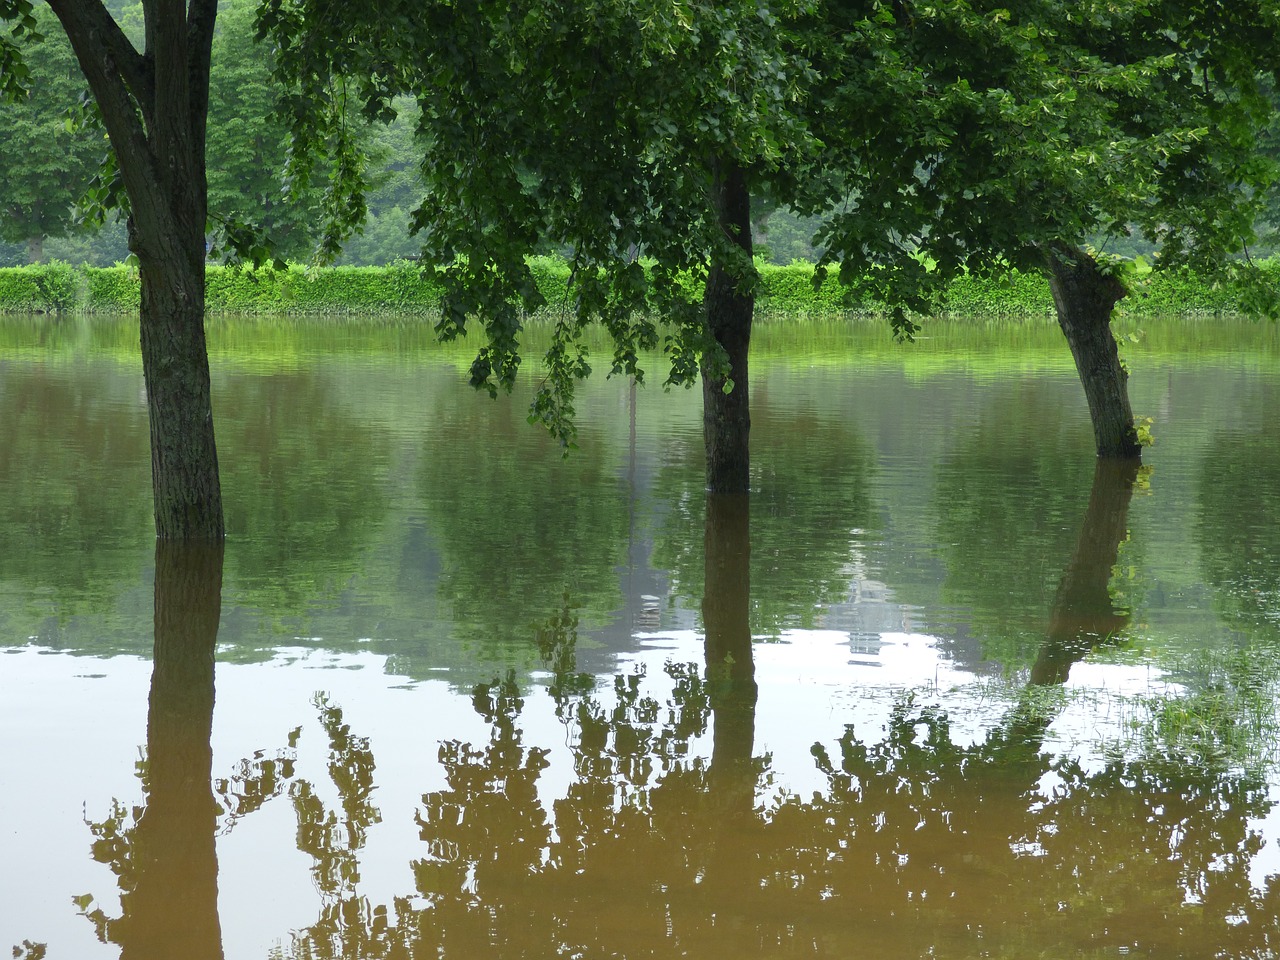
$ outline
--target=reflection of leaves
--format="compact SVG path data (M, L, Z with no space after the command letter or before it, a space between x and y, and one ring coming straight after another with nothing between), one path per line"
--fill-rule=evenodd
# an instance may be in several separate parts
M338 790L344 817L340 820L336 812L328 809L309 781L297 780L290 791L298 821L298 848L313 858L312 874L327 903L350 898L359 880L358 851L363 848L369 826L381 820L378 809L372 802L374 761L367 738L353 736L340 708L333 705L321 694L313 701L329 738L330 748L328 767L330 778Z
M126 584L135 584L153 549L146 408L136 401L141 380L134 370L115 368L108 362L92 367L95 389L85 390L82 370L67 371L62 364L7 364L0 396L0 421L6 425L0 453L0 580L26 585L38 601L32 608L42 620L53 614L61 624L75 616L92 616L95 641L109 630L136 636L136 620L117 625L114 609ZM45 623L43 641L57 645L56 623ZM31 622L26 622L21 637L32 635Z
M638 672L617 676L612 686L575 698L561 717L572 735L581 716L591 718L591 730L568 740L574 755L574 780L552 803L538 793L547 757L520 731L519 691L503 677L477 691L477 707L491 724L487 744L444 743L439 750L448 786L424 796L417 820L425 849L412 863L417 894L378 908L353 900L340 922L364 924L338 938L336 926L307 930L293 942L296 957L338 956L336 943L362 944L360 956L470 958L478 956L751 956L766 942L781 955L856 954L970 956L1000 938L996 956L1037 956L1083 942L1077 953L1114 953L1120 946L1144 954L1265 956L1277 933L1277 882L1257 891L1248 882L1261 842L1247 825L1270 809L1263 782L1218 771L1198 770L1156 754L1130 754L1098 768L1054 757L1040 745L1060 702L1035 687L983 741L961 744L945 711L906 699L895 706L883 736L867 741L848 729L835 748L814 747L827 786L808 799L786 795L732 818L707 763L670 748L707 703L697 666L668 667L679 693L662 701ZM754 775L768 778L767 759Z
M294 941L308 943L307 957L383 957L388 918L385 908L372 909L356 891L360 879L359 852L363 849L369 828L382 817L371 799L374 787L373 774L376 766L368 739L353 734L340 708L318 693L313 701L329 740L328 773L338 792L343 816L329 809L309 781L297 780L290 791L297 819L297 848L313 858L312 875L323 898L318 921L294 936Z
M239 761L230 777L215 779L213 787L225 820L224 832L229 832L236 821L258 810L269 800L284 794L288 784L295 776L295 758L293 752L302 728L296 728L289 735L290 751L285 754L269 758L264 751L257 751L252 758Z
M1204 576L1215 592L1215 604L1230 625L1266 640L1280 640L1280 454L1269 426L1250 432L1225 432L1217 435L1203 459L1198 495L1200 513L1197 532L1203 558ZM1263 409L1275 410L1274 397Z
M859 541L877 526L870 499L870 485L874 469L873 453L849 420L808 416L776 417L758 393L753 408L750 544L751 630L773 636L790 627L815 627L822 605L847 601L859 556ZM655 539L654 564L671 571L674 582L691 607L701 601L705 591L703 541L687 536L690 529L703 529L704 478L681 462L664 469L658 488L669 506Z
M577 632L579 621L576 608L566 591L562 610L554 614L536 631L535 640L541 660L552 672L553 679L549 691L556 704L557 713L563 720L565 707L573 697L588 693L595 687L595 679L591 674L578 672L576 668Z
M1158 944L1177 945L1184 898L1191 893L1213 906L1214 938L1233 937L1232 919L1252 911L1247 868L1258 847L1257 836L1246 834L1249 817L1263 816L1270 805L1262 782L1196 768L1155 755L1119 760L1093 773L1067 760L1053 761L1025 736L1027 724L1043 733L1045 719L1013 717L981 742L964 748L953 743L942 716L898 705L883 743L862 743L849 731L840 741L840 759L834 763L821 745L814 747L819 766L828 776L830 788L808 805L788 804L784 813L799 848L817 851L801 870L807 886L845 892L878 889L871 904L848 903L860 914L881 915L887 909L906 910L905 917L930 918L937 903L972 928L1002 929L1002 940L1064 943L1073 930L1107 931L1100 942L1161 952ZM909 941L921 935L904 927L906 953L926 950L934 931L926 930L918 946ZM1242 938L1265 943L1269 934L1257 929ZM1023 918L1038 917L1042 929L1020 928ZM840 847L840 858L826 863L821 851ZM1047 794L1039 784L1047 773L1055 785Z
M572 587L580 614L598 622L618 607L620 599L616 568L624 558L628 531L622 483L602 456L574 456L565 460L557 447L514 414L509 398L495 403L474 402L453 407L432 440L434 452L424 456L419 490L428 525L445 563L438 588L467 637L489 656L509 657L511 648L527 646L530 625L546 622L558 613L556 600L566 587Z
M387 440L364 419L354 417L341 408L330 381L305 371L264 377L234 377L221 391L225 398L220 403L221 442L227 451L223 473L228 510L228 535L236 544L228 553L228 584L233 584L238 600L280 617L309 615L315 606L328 606L359 569L359 548L375 535L387 509L382 475L389 458Z
M1051 399L1040 393L1010 387L994 400L975 429L937 468L938 539L946 566L944 601L966 607L975 632L983 638L983 655L1012 667L1030 663L1041 645L1046 615L1051 610L1064 568L1071 557L1087 502L1095 458L1080 453L1080 445L1069 431L1046 432L1034 438L1022 436L1029 424L1052 424L1061 421Z

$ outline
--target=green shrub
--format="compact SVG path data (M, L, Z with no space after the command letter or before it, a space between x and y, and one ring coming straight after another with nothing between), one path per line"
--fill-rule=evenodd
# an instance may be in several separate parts
M103 268L93 267L84 268L87 284L87 301L83 308L91 312L131 312L137 310L140 304L139 278L137 268L118 264L116 266Z
M944 310L949 316L1024 317L1052 315L1054 309L1052 297L1047 279L1039 274L1012 271L999 277L962 276L953 281L947 289Z
M1239 311L1239 292L1227 284L1209 282L1186 269L1153 273L1142 283L1136 286L1131 295L1121 302L1120 309L1127 314L1141 316L1168 315L1191 315L1195 316L1233 314ZM1266 265L1267 272L1274 275L1277 264L1273 262Z
M75 309L83 300L82 287L82 274L76 269L58 260L45 263L0 269L0 310L19 313L42 312L65 312Z
M0 269L0 307L7 312L29 312L45 309L37 280L32 274L28 266Z
M404 315L424 315L438 308L441 290L431 273L413 261L398 261L383 267L306 268L294 264L285 270L233 268L211 265L207 271L207 309L212 313L267 313L300 315L397 313ZM64 263L52 263L0 269L0 312L48 312L78 309L90 312L132 312L139 307L139 278L136 266L73 268ZM844 316L851 314L883 315L883 306L859 294L857 283L845 289L831 276L815 290L812 264L797 261L785 266L758 263L760 274L756 300L760 316ZM1041 275L1012 273L999 278L962 277L950 284L943 312L958 317L1013 317L1052 316L1053 306L1047 282ZM1153 274L1119 305L1129 315L1197 315L1238 313L1239 292L1228 285L1214 284L1187 272ZM529 260L530 273L551 308L562 304L569 293L569 265L558 257L536 257ZM1263 264L1273 282L1280 285L1280 259ZM688 296L696 299L702 292L692 278L686 278Z
M794 260L790 265L757 264L760 274L756 304L765 313L810 314L816 313L823 314L840 313L846 309L845 302L846 292L833 276L828 276L820 288L814 289L814 265Z

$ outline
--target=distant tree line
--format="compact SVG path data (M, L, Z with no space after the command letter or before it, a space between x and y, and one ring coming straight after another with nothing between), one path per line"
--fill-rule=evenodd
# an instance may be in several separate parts
M127 260L129 253L125 223L116 215L97 222L76 206L97 174L108 148L100 130L74 120L67 107L88 94L69 44L47 7L35 8L43 40L24 44L24 55L31 73L32 95L17 101L0 103L0 268L54 259L103 268ZM291 135L283 117L274 112L280 85L273 82L270 49L255 43L253 0L228 0L220 5L214 42L209 111L208 156L209 201L214 234L226 220L257 225L267 233L279 254L289 260L309 261L319 234L320 188L288 196L282 179ZM379 265L416 256L421 244L410 234L410 214L421 198L413 103L406 99L394 120L384 126L351 119L362 126L372 163L366 219L359 231L345 240L338 264ZM819 258L812 241L818 222L785 209L772 209L754 223L767 260L779 264ZM142 3L113 0L107 5L130 39L141 45L144 21Z

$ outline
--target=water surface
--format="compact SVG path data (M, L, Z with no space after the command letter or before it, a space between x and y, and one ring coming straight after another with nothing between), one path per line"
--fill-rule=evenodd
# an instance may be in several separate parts
M880 327L784 321L761 326L753 352L753 490L748 502L703 495L698 394L602 379L581 392L579 449L568 458L524 420L533 380L496 403L465 388L468 349L437 346L417 324L220 321L209 331L229 533L224 556L157 555L151 532L145 405L131 324L36 320L0 324L0 754L0 938L24 956L274 957L1274 956L1278 949L1276 676L1280 676L1280 342L1273 327L1179 322L1149 324L1127 351L1135 410L1155 418L1156 442L1142 471L1096 469L1083 399L1060 335L1049 323L933 325L917 345L896 346Z

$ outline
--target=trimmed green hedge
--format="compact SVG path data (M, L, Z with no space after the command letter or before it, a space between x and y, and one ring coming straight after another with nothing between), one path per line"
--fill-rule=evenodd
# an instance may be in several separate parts
M0 269L0 310L7 312L31 313L64 312L72 310L85 299L82 289L83 273L65 263L54 261L49 263Z
M438 285L413 262L397 262L384 267L289 268L285 271L236 269L212 265L207 270L207 307L211 313L264 313L302 315L398 313L406 316L433 313L441 296ZM0 312L131 312L139 307L139 284L137 267L81 268L57 263L0 269ZM883 313L883 307L844 290L833 277L815 291L811 264L796 262L784 267L761 263L757 302L761 316L837 316L849 311L874 315ZM956 281L949 292L944 313L950 316L1017 317L1052 316L1053 308L1047 282L1041 275L1012 273L996 279L966 277ZM1131 316L1237 314L1237 291L1214 285L1186 272L1155 274L1121 303L1122 312ZM550 305L561 303L568 294L569 266L558 258L541 257L530 260L530 270ZM1280 285L1280 261L1271 261L1263 266Z

